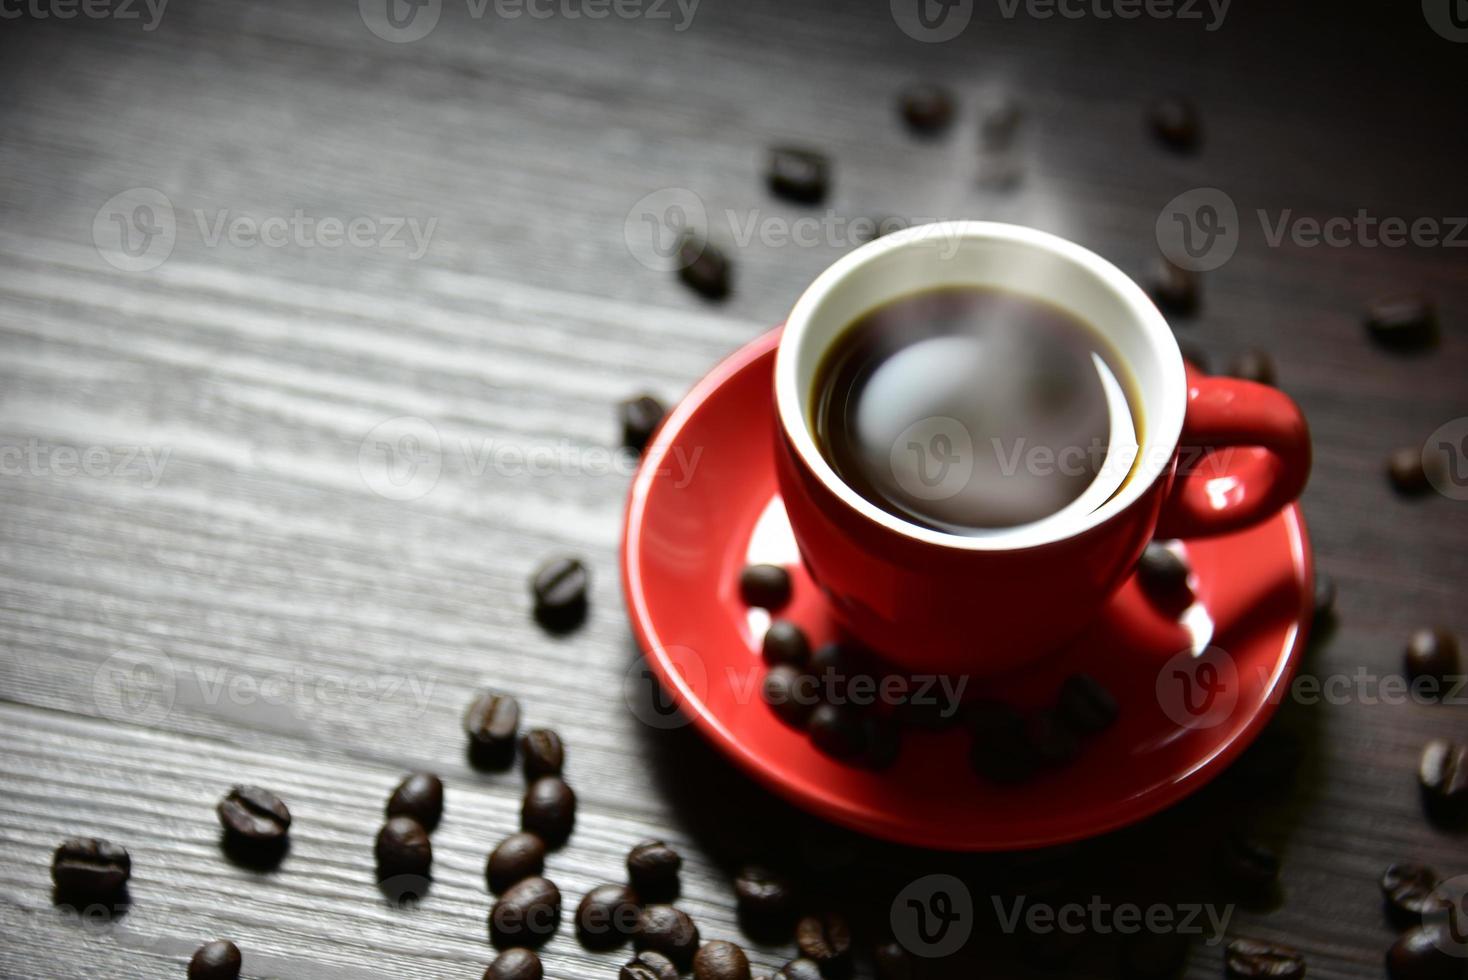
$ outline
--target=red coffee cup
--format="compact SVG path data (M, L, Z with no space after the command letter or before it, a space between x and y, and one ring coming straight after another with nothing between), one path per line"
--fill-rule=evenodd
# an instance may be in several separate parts
M902 669L983 676L1024 666L1076 636L1130 573L1151 538L1226 534L1264 520L1298 497L1309 475L1311 451L1307 426L1298 407L1278 390L1248 381L1204 376L1186 368L1170 328L1145 293L1114 265L1074 243L1034 229L990 222L960 221L920 226L878 239L845 256L820 275L795 304L781 336L775 370L777 471L782 495L804 562L849 633ZM994 287L1038 298L1065 309L1098 331L1130 374L1143 423L1139 439L1119 489L1028 524L961 535L923 526L879 507L843 482L823 455L812 432L811 405L818 364L841 332L861 315L903 294L952 286Z

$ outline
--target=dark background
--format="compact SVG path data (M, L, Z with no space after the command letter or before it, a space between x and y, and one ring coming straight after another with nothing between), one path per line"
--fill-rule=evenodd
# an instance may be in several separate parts
M667 20L470 17L452 0L432 35L400 45L374 37L351 2L172 2L153 32L134 19L0 19L0 446L154 451L170 453L156 487L135 471L70 476L53 462L0 476L0 973L11 977L180 976L191 949L216 935L239 941L252 977L477 977L488 961L483 855L518 823L520 774L480 775L465 762L458 715L474 690L489 683L520 695L530 723L562 731L582 804L579 832L548 868L572 903L594 883L618 878L629 845L662 834L686 853L684 905L710 938L738 938L727 872L748 853L779 861L879 922L896 887L926 869L961 872L977 896L1068 887L1080 896L1224 902L1206 873L1226 829L1247 825L1283 849L1282 898L1238 911L1230 932L1287 940L1307 953L1311 977L1377 977L1390 938L1374 882L1391 859L1428 859L1446 874L1468 872L1465 836L1423 819L1412 772L1424 739L1468 732L1462 705L1289 704L1251 767L1303 754L1291 787L1238 774L1140 828L1053 854L972 858L906 853L821 828L762 795L684 731L660 732L638 723L620 692L635 657L617 585L616 554L627 475L570 467L536 478L477 471L449 452L433 491L408 503L381 498L364 481L358 450L376 424L402 415L429 419L447 444L614 446L614 402L645 387L672 401L721 357L781 319L805 284L852 244L738 246L720 215L786 220L822 212L769 198L761 180L766 147L793 139L833 155L835 215L1018 220L1071 237L1141 276L1157 250L1152 227L1167 200L1200 185L1225 189L1244 217L1238 255L1206 279L1205 310L1177 331L1221 363L1250 347L1269 350L1316 434L1315 471L1303 503L1320 568L1340 583L1339 622L1305 662L1311 674L1395 673L1409 630L1437 622L1461 630L1468 530L1462 502L1397 498L1382 475L1385 454L1468 412L1465 253L1451 248L1269 247L1253 215L1464 217L1463 47L1433 33L1418 5L1235 4L1214 33L1198 21L1011 18L984 0L957 41L921 44L896 29L887 4L702 1L684 32ZM715 305L635 260L623 228L643 196L669 187L696 193L735 264L734 295ZM434 837L436 884L420 909L391 909L372 884L370 845L387 791L410 768L436 769L449 784L449 815ZM209 246L191 215L289 216L297 207L314 216L437 219L428 252L415 262L400 249ZM82 924L51 905L49 854L70 833L123 842L135 861L131 910L111 923ZM212 805L232 782L272 786L294 809L293 851L274 874L234 867L221 856ZM135 186L162 191L179 217L176 247L157 269L126 273L105 262L91 234L99 207ZM541 559L564 551L584 556L596 577L591 621L571 638L548 638L529 620L525 579ZM1420 289L1438 302L1445 334L1436 353L1400 357L1372 347L1360 323L1368 299ZM307 680L408 678L429 688L425 709L378 685L355 705L308 695L209 698L196 678L297 676ZM1007 95L1027 113L1014 153L1024 179L1010 190L976 182L978 111ZM899 87L923 79L949 84L962 101L954 131L933 143L910 139L893 109ZM1171 155L1146 136L1144 106L1168 91L1188 95L1203 109L1207 142L1196 156ZM1008 939L980 934L937 975L1027 975ZM623 957L585 954L564 927L545 955L549 977L611 976ZM1062 973L1113 976L1116 943L1091 936ZM117 703L105 683L120 665L144 687L175 699ZM1199 946L1188 975L1219 976L1221 948ZM757 969L777 966L791 951L777 944L755 952Z

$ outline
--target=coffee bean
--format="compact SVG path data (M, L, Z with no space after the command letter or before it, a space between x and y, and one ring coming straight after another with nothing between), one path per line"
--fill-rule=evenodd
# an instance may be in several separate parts
M501 952L490 965L481 980L543 980L543 967L539 957L533 950L521 947L512 947Z
M676 965L664 955L649 949L639 953L619 970L619 980L679 980L679 971Z
M242 967L242 955L235 943L225 940L218 940L207 943L196 950L190 960L187 975L190 980L238 980Z
M1302 980L1305 974L1306 965L1303 956L1294 950L1281 945L1247 938L1239 938L1230 943L1225 952L1225 965L1227 975L1234 980Z
M1416 350L1434 346L1438 338L1438 317L1434 305L1424 297L1415 294L1382 298L1372 303L1367 308L1366 324L1370 337L1381 346L1398 350Z
M1152 132L1163 144L1178 152L1192 152L1198 148L1202 139L1202 128L1199 113L1190 101L1174 96L1156 100L1149 109L1148 118Z
M865 732L861 713L853 708L829 704L820 704L812 710L807 721L807 730L815 747L832 758L843 760L853 759L862 754L865 748Z
M1443 809L1445 815L1456 812L1459 808L1468 806L1468 748L1444 739L1435 739L1426 743L1419 762L1419 782L1429 806Z
M875 771L885 770L895 764L901 752L902 741L900 728L892 718L875 712L865 712L862 721L862 740L864 748L863 762L866 767Z
M795 667L787 664L781 664L770 668L766 673L762 686L762 697L775 713L787 723L797 727L803 727L815 706L817 699L817 687L814 679Z
M1051 711L1039 711L1027 717L1024 724L1024 736L1034 758L1041 764L1047 766L1062 766L1074 760L1079 753L1080 746L1074 733Z
M678 274L683 283L707 299L716 300L725 298L731 290L731 262L721 249L696 233L690 231L684 233L678 248Z
M621 426L623 446L638 453L643 452L666 414L666 409L662 402L650 394L644 394L619 402L618 413Z
M1009 706L991 702L981 702L970 707L968 714L973 740L970 756L970 764L979 775L993 782L1005 785L1015 785L1028 780L1033 774L1036 764L1031 746L1025 736L1023 718Z
M1406 931L1389 949L1386 958L1387 973L1391 980L1460 980L1464 975L1464 960L1450 951L1456 946L1461 949L1461 941L1455 944L1449 934L1434 927L1414 926Z
M801 956L818 964L823 974L838 972L849 963L852 941L850 928L844 916L834 912L821 915L804 916L796 924L796 943Z
M1216 856L1217 869L1222 878L1237 889L1252 895L1266 895L1274 886L1277 881L1280 869L1280 859L1276 853L1259 842L1241 834L1232 834L1225 839Z
M554 633L565 633L579 626L587 615L590 572L579 559L568 557L558 557L547 561L534 572L531 582L534 617L543 628Z
M638 898L628 887L618 884L604 884L594 888L585 895L577 907L576 918L577 936L583 946L593 950L607 950L622 945L634 930L638 913Z
M419 772L407 776L394 790L385 806L387 817L400 816L412 817L427 830L435 829L441 818L444 798L443 782L437 776L429 773Z
M561 774L564 763L564 746L558 734L550 729L538 728L527 732L521 740L522 769L527 780L533 780L543 776L557 776Z
M1192 603L1193 595L1189 582L1190 568L1185 559L1171 548L1156 541L1147 544L1137 566L1138 583L1151 600L1166 611L1174 613L1180 612Z
M408 816L395 816L388 819L376 837L375 852L379 880L403 876L428 877L432 861L432 850L428 833L419 822Z
M1188 317L1194 315L1200 306L1201 288L1201 276L1196 272L1176 265L1165 259L1158 259L1148 283L1148 293L1162 311L1179 317Z
M776 147L770 150L767 173L767 182L772 192L778 196L800 203L815 204L824 199L828 191L830 179L830 164L828 158L819 152L791 147Z
M217 815L227 834L251 842L272 843L284 840L291 824L291 816L285 803L272 792L256 786L235 786L217 805Z
M1334 579L1317 569L1315 573L1313 618L1316 623L1326 623L1333 617L1337 591Z
M739 583L741 596L746 604L775 611L784 606L790 600L792 587L789 574L784 567L770 564L754 564L743 568Z
M54 852L52 866L52 879L58 894L63 900L80 902L103 901L120 897L130 878L131 867L129 854L124 848L102 839L90 838L72 838L62 842Z
M1061 685L1056 710L1061 721L1074 731L1081 734L1090 734L1098 732L1112 725L1117 717L1118 709L1115 699L1099 682L1087 675L1079 674L1070 677Z
M1403 495L1418 495L1427 491L1431 486L1422 458L1420 449L1413 447L1403 447L1393 452L1387 459L1387 474L1392 485L1397 492Z
M568 839L574 827L576 810L576 797L574 791L558 776L546 776L535 780L528 787L522 805L521 817L522 829L537 834L550 847L557 847Z
M626 859L628 879L640 899L645 902L656 903L669 903L679 895L680 887L681 854L661 840L648 840L635 845L629 852Z
M1175 932L1150 932L1145 930L1128 937L1123 943L1121 957L1121 971L1123 980L1169 980L1181 973L1186 962L1189 945L1188 937Z
M466 710L463 720L463 727L468 737L470 758L474 765L484 768L503 769L513 760L520 715L519 704L514 697L500 692L486 691L476 696Z
M766 632L762 642L762 653L766 662L772 666L783 664L804 668L810 660L811 649L805 632L796 624L788 620L775 620Z
M1250 350L1237 355L1230 363L1227 373L1232 377L1272 386L1276 384L1277 374L1273 359L1267 353L1257 350Z
M720 940L713 940L703 945L694 956L693 969L695 980L750 980L751 975L749 962L743 950L736 944Z
M1013 142L1023 119L1023 111L1017 103L1012 100L1007 99L985 110L980 119L980 136L985 147L992 150L1000 150L1008 148Z
M1420 923L1425 913L1433 911L1437 905L1434 891L1438 885L1438 877L1435 871L1421 864L1399 862L1389 866L1380 878L1380 887L1389 912L1394 920L1400 923Z
M653 951L664 955L676 965L680 971L688 969L700 944L699 931L691 918L684 912L666 904L652 904L643 907L638 917L633 934L634 947L640 951Z
M1455 634L1443 628L1417 630L1410 638L1405 651L1406 672L1411 679L1430 678L1442 683L1460 672L1459 644Z
M538 947L555 934L560 922L561 910L561 895L555 885L544 877L534 876L520 881L505 891L491 909L489 926L491 941L496 948L503 949L516 946Z
M776 923L789 920L793 915L796 896L793 884L785 877L765 867L757 865L748 865L741 869L735 877L734 888L739 914L752 921L762 923Z
M494 894L500 894L521 880L543 874L546 846L543 840L534 833L518 832L507 836L489 855L486 864L486 879L489 890Z
M822 974L820 964L811 959L801 957L788 961L769 980L822 980Z
M937 135L948 128L954 115L954 100L950 92L940 85L929 83L919 83L906 86L899 95L899 106L902 117L909 129L915 133L926 136Z

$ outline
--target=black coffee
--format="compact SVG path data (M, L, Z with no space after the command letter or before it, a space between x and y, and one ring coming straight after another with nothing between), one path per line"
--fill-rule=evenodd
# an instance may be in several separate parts
M1027 524L1058 512L1090 490L1097 507L1124 484L1141 437L1141 421L1129 376L1096 329L1048 302L997 289L952 286L901 297L868 312L847 327L818 366L811 408L814 434L823 453L843 481L880 508L921 525L960 534ZM1129 458L1115 460L1098 481L1109 453L1125 445Z

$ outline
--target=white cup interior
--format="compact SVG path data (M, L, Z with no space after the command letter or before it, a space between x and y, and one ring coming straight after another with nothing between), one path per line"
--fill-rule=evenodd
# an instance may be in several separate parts
M1016 225L959 220L910 228L862 246L833 264L801 295L788 319L776 359L776 402L782 425L807 466L846 503L874 521L913 538L965 550L1003 550L1037 546L1078 534L1126 508L1150 486L1170 463L1181 432L1186 403L1186 380L1181 354L1165 320L1142 290L1115 266L1090 251L1051 234ZM1032 523L960 535L925 527L884 510L845 485L822 455L811 431L810 408L817 367L840 333L856 319L886 302L910 293L951 286L994 287L1048 301L1094 327L1114 352L1139 403L1142 427L1138 461L1118 493L1119 476L1104 488L1098 485L1061 511Z

